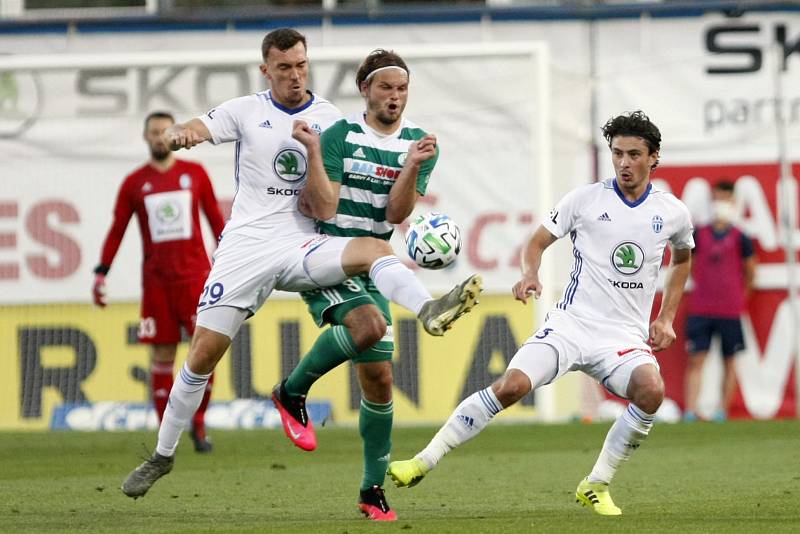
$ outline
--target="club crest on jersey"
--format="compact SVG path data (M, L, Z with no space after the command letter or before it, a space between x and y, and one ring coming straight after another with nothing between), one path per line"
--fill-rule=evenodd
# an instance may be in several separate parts
M628 276L636 274L641 268L644 262L644 253L642 248L638 244L628 241L618 244L613 250L611 256L611 263L614 269L621 274Z
M654 215L651 221L651 225L653 230L656 234L660 233L662 231L664 222L662 217L658 215Z
M182 189L187 189L191 188L192 182L191 177L187 174L182 174L179 179L179 184Z
M299 182L305 178L307 169L307 164L305 155L300 150L293 148L287 148L278 152L273 161L273 169L276 175L282 180L286 182L293 183Z
M401 153L398 155L397 162L398 166L403 166L406 160L407 156L407 152L405 153Z
M320 125L317 123L315 123L310 126L310 127L312 130L319 134L321 134L322 130Z
M141 189L142 192L145 193L152 191L153 187L151 183L149 182L145 182Z
M181 211L179 206L169 200L166 200L158 205L156 209L156 216L159 221L165 224L174 223L180 216Z

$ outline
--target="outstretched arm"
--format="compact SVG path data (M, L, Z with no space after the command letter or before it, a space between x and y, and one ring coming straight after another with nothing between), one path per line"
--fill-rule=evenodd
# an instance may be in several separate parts
M676 337L672 324L676 315L680 301L684 291L684 287L691 270L691 249L673 249L669 273L666 280L660 311L657 317L650 326L650 336L649 343L655 353L667 348L673 343Z
M165 130L163 136L165 142L170 149L174 151L183 148L189 149L196 145L211 139L211 134L206 125L199 118L195 118L183 123L178 123L173 125Z
M525 304L532 293L537 299L541 296L542 286L539 280L538 272L541 264L542 255L545 249L555 242L558 238L555 236L543 226L539 226L526 244L522 254L522 277L513 287L512 292L515 298Z

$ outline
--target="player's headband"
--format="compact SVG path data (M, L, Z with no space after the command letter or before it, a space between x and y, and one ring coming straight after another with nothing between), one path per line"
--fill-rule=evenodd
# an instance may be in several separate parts
M390 69L398 69L406 73L408 77L408 71L402 67L394 65L389 66L380 67L372 71L364 78L364 82L369 82L372 77L379 72L384 71Z

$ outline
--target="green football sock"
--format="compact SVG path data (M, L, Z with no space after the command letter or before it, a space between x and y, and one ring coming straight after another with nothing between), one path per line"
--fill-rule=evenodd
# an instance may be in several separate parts
M382 486L389 461L389 455L391 448L391 434L393 418L393 403L381 404L370 402L362 398L360 407L359 420L359 429L364 445L364 475L361 486L362 491L370 488L374 485Z
M337 325L326 330L320 335L308 353L303 357L287 379L285 386L287 392L291 395L306 395L315 381L328 372L357 354L357 349L346 327Z

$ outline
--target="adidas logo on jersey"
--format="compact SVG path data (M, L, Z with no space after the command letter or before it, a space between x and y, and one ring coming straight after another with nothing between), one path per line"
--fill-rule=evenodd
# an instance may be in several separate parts
M259 124L259 127L264 128L272 128L271 124L269 120L265 120L265 121Z
M611 221L611 219L607 213L608 212L604 212L603 214L599 216L597 220L600 221Z
M353 153L353 157L362 158L366 158L366 156L362 148L363 147L358 147Z

